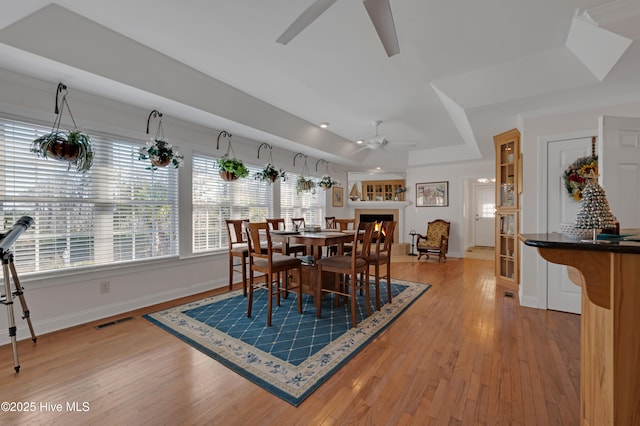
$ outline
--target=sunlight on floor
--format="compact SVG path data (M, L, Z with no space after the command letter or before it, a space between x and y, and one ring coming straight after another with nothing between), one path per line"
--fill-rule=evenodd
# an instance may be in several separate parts
M493 260L495 256L493 247L483 247L477 246L475 247L471 247L465 251L464 256L466 258L475 258L480 259Z

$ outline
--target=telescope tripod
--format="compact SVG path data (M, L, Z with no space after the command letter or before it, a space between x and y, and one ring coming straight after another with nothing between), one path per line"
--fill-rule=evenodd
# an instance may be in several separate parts
M2 256L2 261L4 280L4 296L0 296L0 302L6 305L7 309L9 328L9 335L11 339L14 361L14 367L17 374L20 368L18 357L16 334L17 329L15 325L13 306L13 300L14 296L18 297L22 306L23 314L22 318L26 320L34 343L38 340L33 329L30 317L30 313L27 307L25 298L14 266L13 255L10 251L3 251ZM11 292L11 276L13 279L15 291Z

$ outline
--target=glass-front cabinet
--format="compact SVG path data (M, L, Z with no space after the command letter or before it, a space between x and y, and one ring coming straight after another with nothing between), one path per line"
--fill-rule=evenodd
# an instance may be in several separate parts
M517 163L517 159L516 142L514 138L505 142L496 145L496 149L497 171L497 182L500 182L498 189L497 200L497 208L517 208L518 200L515 182Z
M406 202L406 179L404 173L385 172L383 173L358 172L348 172L348 183L349 191L348 196L351 203L372 202Z
M503 285L507 283L507 286L518 285L517 275L518 267L517 261L518 257L518 243L517 236L515 232L518 216L518 212L504 213L497 212L496 215L496 221L498 225L498 234L496 240L497 244L496 251L496 275Z
M385 181L363 181L362 183L364 199L362 200L369 201L404 201L405 197L404 192L400 192L399 189L405 187L405 180L387 180Z
M518 248L519 218L519 197L521 190L521 174L520 133L516 128L498 135L494 136L496 159L496 214L495 218L496 236L496 275L497 283L517 291L519 283L519 252Z

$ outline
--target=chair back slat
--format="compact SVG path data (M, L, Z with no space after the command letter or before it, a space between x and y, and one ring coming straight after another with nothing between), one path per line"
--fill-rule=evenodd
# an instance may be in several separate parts
M339 230L343 231L351 229L355 229L356 219L354 218L352 219L335 219L335 223L336 223Z
M351 257L352 268L355 268L355 263L358 258L362 258L369 261L371 246L375 224L374 222L359 222L357 230L354 234L353 249Z
M272 247L269 226L266 222L253 222L247 224L246 231L247 235L247 239L250 255L252 257L270 259L271 257Z
M283 218L274 218L270 219L266 219L267 224L268 223L270 230L285 230L285 219Z
M228 239L229 249L231 249L237 244L242 244L246 243L245 234L243 229L249 221L249 219L241 219L237 220L229 219L225 220L227 229L227 235Z
M379 237L377 241L377 245L376 252L390 254L393 241L394 233L397 222L393 221L384 221L381 223Z

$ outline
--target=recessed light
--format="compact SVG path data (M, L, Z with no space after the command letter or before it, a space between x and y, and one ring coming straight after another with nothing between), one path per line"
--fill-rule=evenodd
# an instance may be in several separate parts
M327 128L329 127L329 123L328 122L324 122L320 124L320 127L323 128Z
M356 144L362 144L365 142L362 140L356 140Z
M383 168L381 166L377 166L376 169L376 170L380 170Z

